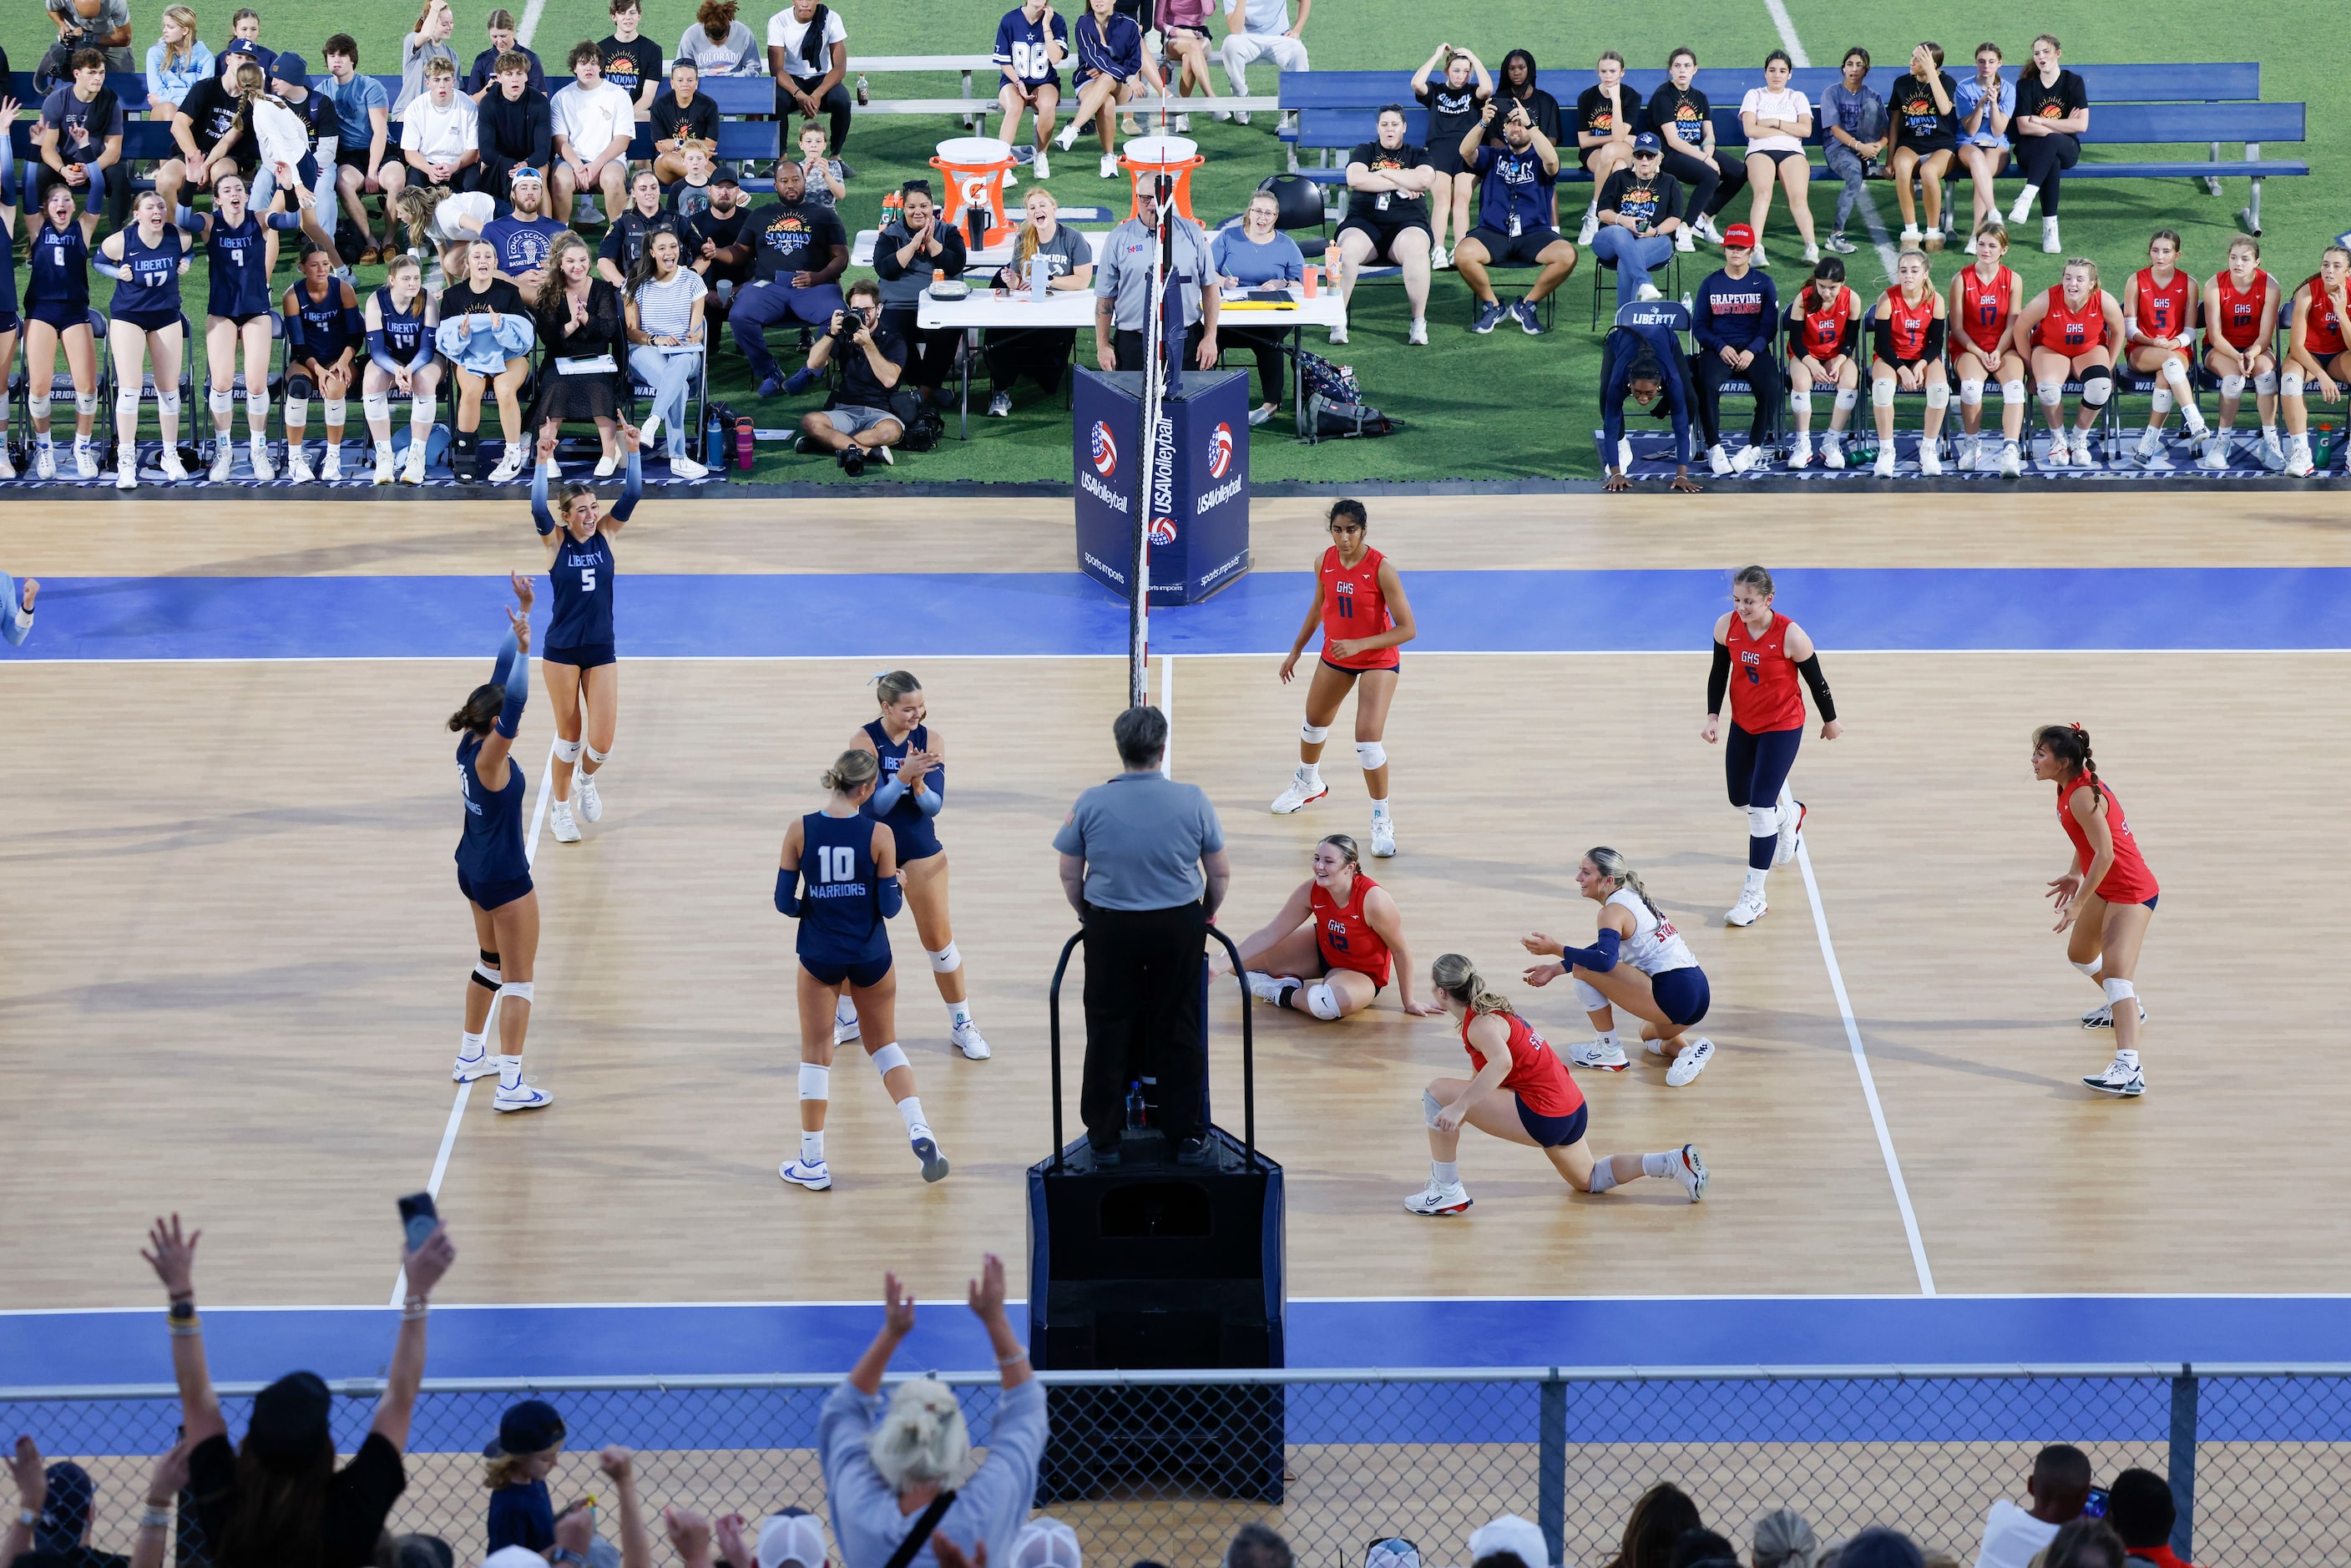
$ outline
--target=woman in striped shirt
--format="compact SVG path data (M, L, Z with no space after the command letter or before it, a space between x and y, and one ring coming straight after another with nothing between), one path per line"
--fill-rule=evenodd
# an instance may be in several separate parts
M690 389L702 365L705 285L699 272L680 266L681 247L674 231L654 230L630 280L626 308L630 366L636 382L653 386L652 408L643 426L643 442L651 445L664 419L667 420L669 464L673 475L690 481L705 477L708 470L690 456L695 430L687 418Z

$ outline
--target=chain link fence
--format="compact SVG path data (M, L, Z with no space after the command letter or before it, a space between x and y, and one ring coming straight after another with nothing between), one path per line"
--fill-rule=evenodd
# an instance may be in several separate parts
M1687 1490L1710 1526L1745 1545L1750 1521L1784 1504L1804 1512L1825 1542L1882 1522L1969 1562L1989 1502L2021 1499L2032 1452L2048 1441L2083 1447L2102 1480L2132 1465L2168 1476L2181 1510L2174 1548L2207 1568L2351 1562L2351 1368L2158 1367L2024 1369L1518 1369L1045 1375L1052 1423L1036 1507L1074 1527L1090 1564L1212 1568L1238 1523L1267 1521L1314 1568L1359 1563L1369 1542L1393 1534L1414 1541L1430 1564L1467 1563L1467 1533L1505 1511L1537 1521L1560 1563L1595 1568L1612 1556L1635 1499L1660 1479ZM794 1504L825 1514L815 1432L832 1378L427 1382L416 1413L393 1530L443 1536L465 1563L479 1561L486 1500L480 1451L507 1404L530 1395L551 1400L569 1424L567 1453L549 1482L557 1501L608 1494L595 1453L608 1443L634 1448L644 1502L755 1517ZM178 1404L169 1388L0 1390L0 1421L89 1469L98 1485L94 1545L127 1552L153 1458L176 1437ZM379 1384L339 1385L334 1432L346 1454L363 1438ZM986 1445L998 1397L994 1374L955 1375L977 1446ZM254 1387L223 1390L231 1431L244 1429ZM179 1541L175 1561L202 1563L201 1542Z

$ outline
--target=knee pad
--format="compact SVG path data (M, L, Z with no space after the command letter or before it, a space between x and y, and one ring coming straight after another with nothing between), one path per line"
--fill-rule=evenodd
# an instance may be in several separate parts
M428 393L413 396L411 413L412 429L427 430L435 423L436 399ZM386 418L390 413L387 401Z
M582 753L587 760L601 768L609 759L611 753L598 750L591 746L582 743Z
M141 398L140 391L133 385L119 392L115 403L116 419L127 436L136 431Z
M925 950L933 972L942 974L954 972L960 967L961 960L958 949L954 942L950 941L944 948L936 951Z
M1304 988L1303 996L1307 1005L1305 1010L1317 1019L1326 1021L1335 1020L1341 1017L1340 1004L1330 986L1324 982L1317 982Z
M1365 773L1385 767L1387 760L1383 743L1377 741L1358 741L1354 748L1361 767Z
M910 1060L901 1045L893 1042L870 1053L870 1060L878 1074L884 1075L895 1068L911 1066Z
M1307 723L1301 725L1301 735L1302 741L1312 744L1322 744L1327 738L1331 729L1326 726L1316 726Z
M248 418L256 427L266 423L271 401L266 392L248 392L246 398L246 408Z
M2151 412L2158 416L2168 414L2173 408L2175 402L2172 392L2168 385L2159 382L2150 392Z
M1982 402L1985 384L1983 378L1963 379L1960 383L1960 401L1963 406L1971 409L1979 407Z
M229 390L223 388L214 388L209 391L208 401L211 411L216 417L225 418L232 411L234 406L234 395Z
M97 392L86 393L76 392L74 400L77 415L82 417L90 417L96 414L99 407L99 396Z
M1437 1117L1446 1107L1430 1091L1425 1089L1421 1097L1426 1124L1434 1130L1438 1124Z
M2113 385L2110 374L2104 368L2095 368L2082 376L2082 402L2092 407L2103 407L2110 399Z
M799 1068L798 1087L798 1099L804 1101L829 1101L829 1068L803 1062Z
M495 993L499 989L502 977L493 962L478 962L470 974L473 983Z
M307 374L297 373L287 377L285 385L288 400L307 400L316 395L317 386Z
M1815 407L1813 389L1808 387L1797 395L1797 401L1802 406L1808 420L1812 416Z
M2101 982L2109 1005L2136 998L2134 983L2127 979L2116 978L2108 978Z
M2278 389L2285 397L2298 398L2303 395L2304 382L2303 375L2297 371L2288 371L2278 376Z
M362 400L363 413L370 423L378 423L390 420L391 402L388 393L363 393Z
M299 428L307 423L308 402L307 396L296 395L290 389L284 405L284 422L289 431Z
M2275 370L2260 371L2252 378L2255 392L2262 396L2274 395L2279 390L2279 378Z
M1896 402L1896 385L1893 377L1873 378L1871 385L1871 401L1874 408L1891 409Z
M2233 400L2241 398L2246 387L2247 378L2234 374L2221 377L2220 382L2220 396Z
M345 397L324 399L324 420L329 426L340 427L347 423L348 401Z
M176 388L159 388L157 394L157 404L160 414L168 417L177 417L181 408L181 397Z
M1587 1013L1613 1007L1608 998L1594 987L1580 977L1573 978L1573 989L1583 1010Z
M2011 405L2021 406L2027 402L2027 384L2021 379L2002 381L2001 387L2003 406Z
M2191 396L2185 364L2177 355L2167 355L2160 366L2161 379L2171 385L2181 397Z
M2061 404L2063 393L2063 385L2061 382L2036 382L2034 389L2036 399L2045 409L2055 409Z
M46 391L27 392L27 407L32 419L37 423L46 423L49 418L52 402L49 392Z
M1780 813L1776 805L1750 805L1745 808L1750 837L1775 837L1779 831Z
M2074 961L2073 966L2086 977L2095 976L2102 960L2102 955L2097 955L2086 961Z
M558 739L554 744L553 748L556 758L566 764L577 765L581 750L581 743L576 740L567 740Z
M1859 399L1857 388L1841 388L1834 394L1834 406L1837 412L1849 412L1857 406Z
M1950 400L1949 387L1946 382L1932 382L1926 387L1926 403L1930 409L1940 410L1947 408Z
M534 1004L534 988L532 982L502 982L498 989L498 994L501 998L518 1001L526 1005Z

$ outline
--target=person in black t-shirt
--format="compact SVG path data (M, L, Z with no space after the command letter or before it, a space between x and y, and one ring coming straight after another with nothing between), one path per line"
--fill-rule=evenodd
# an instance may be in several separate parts
M1926 218L1924 249L1939 252L1946 237L1941 225L1942 183L1956 159L1958 123L1955 110L1957 84L1942 68L1944 51L1940 44L1928 40L1914 47L1907 74L1894 82L1888 93L1890 165L1904 225L1899 243L1909 247L1922 244L1913 189L1914 177L1923 187Z
M1624 80L1625 64L1622 55L1612 49L1600 54L1595 67L1597 82L1579 94L1575 113L1579 160L1591 175L1596 193L1587 211L1576 243L1589 247L1599 227L1597 192L1612 172L1630 163L1633 138L1638 133L1643 105L1638 90Z
M1663 172L1686 188L1685 223L1674 235L1677 250L1694 252L1696 237L1721 243L1712 218L1746 183L1744 162L1718 150L1709 97L1692 84L1698 64L1690 47L1674 48L1668 62L1668 81L1648 99L1644 110L1645 128L1661 141Z
M684 245L682 220L665 205L661 183L652 169L640 169L632 180L629 204L612 217L597 252L596 274L624 291L653 234L664 232L676 234Z
M2078 75L2062 68L2059 39L2045 32L2032 40L2032 68L2022 72L2016 87L2015 112L2011 123L2017 160L2027 181L2008 215L2011 225L2023 224L2037 195L2043 206L2043 251L2053 254L2062 253L2058 219L2060 174L2078 162L2081 137L2089 126L2089 106L2085 88Z
M41 1568L129 1568L130 1559L120 1554L101 1552L90 1548L96 1499L95 1485L85 1468L70 1461L47 1465L30 1437L19 1437L6 1459L18 1490L19 1510L0 1547L0 1563L37 1565ZM151 1488L149 1496L163 1495L168 1508L170 1492L159 1493Z
M1493 86L1486 68L1473 51L1441 43L1413 78L1414 95L1429 109L1428 149L1431 166L1437 172L1434 193L1432 265L1440 270L1448 265L1446 246L1448 218L1456 241L1469 231L1469 204L1477 182L1461 157L1460 143L1470 128L1479 124L1479 109L1492 97Z
M255 1397L246 1437L233 1448L206 1364L192 1277L197 1234L184 1233L176 1216L153 1224L145 1257L170 1296L172 1361L181 1396L183 1440L188 1447L188 1500L179 1518L181 1547L203 1561L253 1563L312 1563L319 1568L360 1568L372 1563L386 1516L407 1484L402 1456L426 1360L428 1296L455 1259L445 1226L437 1226L422 1245L402 1254L407 1291L400 1330L368 1436L348 1465L337 1470L327 1385L316 1375L303 1371L283 1376Z
M837 279L847 269L848 235L833 208L805 202L805 175L798 162L784 162L776 166L776 200L753 214L746 233L757 277L737 290L728 318L735 341L747 359L762 397L775 395L786 383L763 338L767 327L790 320L812 327L824 327L844 306Z
M753 264L746 233L749 217L737 175L723 171L711 178L708 210L685 216L682 232L687 263L703 275L711 291L705 304L705 318L722 320L737 287L752 278Z
M604 59L604 80L626 89L636 106L636 119L649 119L652 103L663 86L663 52L658 45L639 34L641 13L638 0L609 0L609 8L615 33L599 45Z
M655 96L650 112L656 152L653 168L664 185L685 176L681 143L688 140L715 144L718 135L719 115L715 100L698 92L699 72L693 60L681 57L671 68L668 89Z
M1594 255L1607 260L1617 272L1617 303L1619 309L1636 302L1655 268L1669 261L1674 247L1673 235L1683 226L1685 207L1677 181L1662 172L1662 145L1654 132L1644 132L1635 138L1629 164L1611 173L1596 198L1600 224L1593 248Z
M1425 149L1405 145L1405 122L1403 106L1392 103L1378 110L1375 141L1354 147L1345 166L1350 202L1334 238L1342 258L1340 287L1343 303L1351 298L1358 270L1368 262L1392 262L1402 270L1410 312L1407 343L1426 344L1426 307L1429 287L1431 240L1427 193L1438 177ZM1346 327L1333 328L1330 341L1346 343Z
M869 456L893 464L889 449L903 435L903 425L891 412L891 394L900 382L912 353L906 342L881 320L880 286L872 279L861 279L850 287L844 309L835 311L810 352L807 369L817 373L839 356L843 377L831 407L808 413L802 421L801 449L833 450L842 469L853 476L861 474Z
M480 105L496 83L501 57L509 53L520 54L528 62L528 86L544 97L548 91L543 64L535 52L517 41L517 20L512 11L500 7L490 12L484 22L490 46L478 53L460 82L459 90Z
M172 133L183 154L159 165L154 184L169 213L177 209L184 187L192 184L199 191L209 189L214 177L234 171L250 180L258 162L255 140L243 127L241 100L214 75L192 86L172 116Z

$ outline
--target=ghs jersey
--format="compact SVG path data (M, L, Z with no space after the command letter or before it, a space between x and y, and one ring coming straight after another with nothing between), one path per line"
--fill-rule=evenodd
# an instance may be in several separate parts
M1840 284L1832 301L1824 307L1808 289L1799 296L1799 308L1802 313L1802 329L1792 348L1792 357L1799 355L1824 362L1841 353L1852 318L1850 291Z
M614 643L612 602L614 559L609 542L601 529L582 543L560 528L557 532L558 545L549 570L553 591L554 611L546 643L548 650L573 650Z
M61 230L43 220L35 230L28 248L27 275L24 291L24 308L51 307L62 313L70 312L77 320L87 312L89 302L89 250L76 216Z
M1333 641L1373 637L1394 628L1379 582L1379 569L1384 559L1379 550L1367 549L1362 559L1352 568L1343 565L1336 545L1327 549L1318 572L1323 601L1324 662L1345 671L1400 668L1400 651L1393 646L1369 652L1359 652L1343 658L1333 657L1327 650Z
M898 862L904 864L937 854L941 849L934 819L923 813L911 789L880 819L891 826L896 841ZM909 750L928 750L927 725L917 725L903 740L892 742L883 723L878 717L862 727L874 747L881 767L881 784L894 780ZM922 786L941 796L943 808L945 775L943 763L922 775ZM874 820L870 799L863 810L869 821Z
M2222 341L2240 350L2253 348L2260 338L2260 324L2276 284L2267 271L2257 268L2252 286L2243 291L2237 290L2232 275L2224 269L2212 280L2218 298L2218 319L2205 322L2208 343L2216 330Z
M462 736L455 750L465 815L461 838L455 857L460 872L476 884L513 881L528 875L521 817L526 787L520 768L509 760L507 785L495 792L483 785L474 767L486 738L468 734ZM527 661L510 678L528 681Z
M2159 888L2145 861L2126 820L2122 807L2111 788L2085 773L2059 790L2058 812L2062 825L2077 853L2081 868L2085 871L2095 858L2085 831L2068 808L2073 795L2087 786L2105 799L2105 816L2114 843L2114 861L2105 878L2093 892L2108 904L2142 904L2158 895Z
M2104 308L2105 296L2103 290L2095 291L2078 312L2067 309L2062 286L2052 286L2047 294L2047 311L2033 334L2034 344L2072 359L2105 343Z
M1508 1046L1513 1062L1500 1086L1516 1093L1528 1111L1547 1117L1569 1117L1584 1104L1584 1098L1562 1061L1524 1019L1510 1012L1487 1015L1500 1018L1510 1028ZM1461 1033L1465 1051L1478 1071L1483 1071L1487 1060L1468 1040L1469 1026L1479 1015L1471 1014L1462 1019Z
M799 858L799 875L805 885L795 948L802 956L838 964L857 964L885 958L891 954L887 929L879 906L879 871L871 850L876 825L869 815L836 819L818 810L801 818L804 841Z
M2312 355L2325 360L2346 351L2345 326L2336 309L2325 293L2320 277L2314 275L2301 287L2308 291L2305 304L2301 307L2306 313L2304 346Z
M1986 359L1996 359L2006 348L2016 276L2003 264L1991 283L1985 283L1972 265L1960 272L1960 314L1954 325L1959 337Z
M1938 298L1929 287L1916 303L1905 299L1898 287L1888 290L1880 302L1880 317L1887 325L1891 345L1899 363L1914 363L1924 358Z
M1734 612L1729 615L1725 638L1732 665L1729 694L1732 722L1750 735L1802 728L1804 710L1794 664L1785 650L1786 636L1792 623L1788 616L1775 612L1766 632L1760 638L1750 635L1743 619Z
M2194 291L2189 276L2176 268L2168 285L2158 286L2153 281L2152 267L2139 269L2132 277L2126 310L2126 317L2135 319L2142 336L2168 340L2189 333L2194 311Z
M1310 902L1320 952L1328 969L1348 969L1365 974L1383 988L1391 980L1393 966L1391 951L1364 916L1368 892L1378 884L1358 871L1347 903L1342 906L1320 883L1311 884Z
M208 313L238 321L270 311L270 278L266 269L265 226L262 217L249 209L242 223L230 226L216 212L210 216L204 241L208 266Z
M1605 904L1627 909L1635 923L1634 936L1620 946L1624 960L1644 974L1652 976L1682 968L1697 968L1696 960L1674 925L1653 914L1640 895L1629 888L1618 888Z

